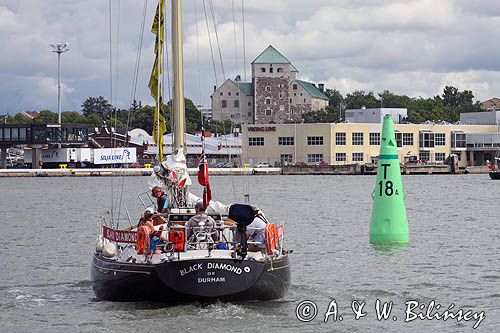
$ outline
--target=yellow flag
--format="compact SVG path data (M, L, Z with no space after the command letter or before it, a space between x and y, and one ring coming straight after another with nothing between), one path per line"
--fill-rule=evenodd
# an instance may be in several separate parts
M153 123L153 139L158 145L158 159L160 163L163 159L163 135L166 131L166 126L165 111L163 107L162 90L161 83L159 79L163 71L162 68L162 55L164 39L164 11L165 7L164 0L159 0L155 16L151 30L152 33L156 35L155 42L155 60L148 86L151 92L151 96L155 99L155 107Z

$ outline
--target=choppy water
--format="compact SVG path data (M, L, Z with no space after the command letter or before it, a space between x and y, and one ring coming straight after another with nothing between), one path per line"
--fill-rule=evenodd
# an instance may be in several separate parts
M372 191L376 182L373 176L249 176L252 202L261 206L271 220L285 222L288 248L292 248L292 288L284 299L271 302L192 304L177 306L154 303L116 303L95 301L90 282L90 265L97 229L96 221L103 211L111 207L111 188L116 192L121 188L122 180L107 178L0 178L0 213L2 224L0 235L0 332L66 332L193 331L231 331L254 332L270 329L275 332L294 331L416 332L431 331L448 332L471 331L476 320L467 321L415 320L405 323L405 301L414 300L427 304L433 299L442 306L441 313L453 303L455 312L460 308L478 313L484 310L485 318L478 327L479 332L500 332L500 218L500 181L490 181L487 175L446 175L442 176L403 176L412 244L396 248L374 248L368 242ZM240 202L247 177L211 177L214 197L225 202L234 202L235 193ZM139 213L138 192L147 189L147 177L125 178L123 200L136 217ZM317 317L309 322L301 322L295 316L297 304L305 300L315 301L318 310ZM395 302L389 320L377 321L375 311L376 299ZM324 315L331 300L336 300L342 321L323 323ZM355 320L351 307L352 300L365 301L365 317Z

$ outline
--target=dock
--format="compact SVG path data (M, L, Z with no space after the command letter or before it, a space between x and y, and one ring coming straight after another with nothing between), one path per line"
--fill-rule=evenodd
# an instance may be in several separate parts
M96 168L92 169L88 168L62 168L60 169L0 169L0 177L92 177L96 176L109 177L134 176L149 176L153 173L153 168ZM281 168L210 168L210 176L246 175L277 175L281 174ZM188 168L189 174L193 176L197 174L199 168Z

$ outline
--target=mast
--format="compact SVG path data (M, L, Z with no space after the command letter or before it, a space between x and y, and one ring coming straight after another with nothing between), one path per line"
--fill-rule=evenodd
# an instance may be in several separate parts
M184 98L183 65L183 52L182 29L182 0L172 0L172 44L174 80L173 87L173 108L174 138L175 150L176 152L185 147L185 107Z

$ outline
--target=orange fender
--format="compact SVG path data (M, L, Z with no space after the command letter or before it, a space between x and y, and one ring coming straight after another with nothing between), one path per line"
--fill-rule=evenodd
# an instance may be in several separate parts
M277 247L278 241L278 233L276 225L271 223L267 223L264 232L266 249L266 253L270 255L274 253L274 251Z
M144 255L150 254L150 229L146 226L140 226L137 231L137 239L136 244L137 250L137 254L146 254Z

